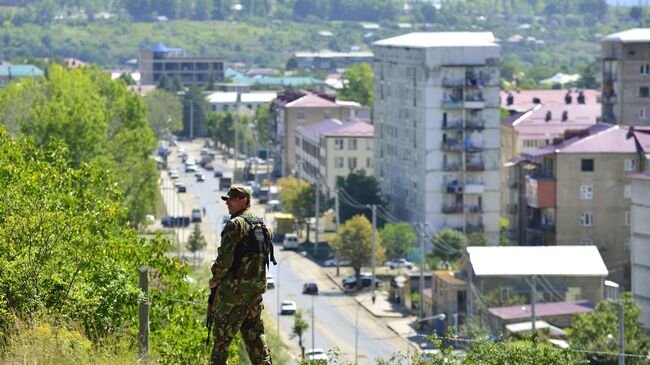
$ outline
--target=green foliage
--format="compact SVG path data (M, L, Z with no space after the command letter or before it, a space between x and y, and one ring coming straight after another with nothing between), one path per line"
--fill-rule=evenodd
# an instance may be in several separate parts
M303 343L303 335L308 328L309 328L309 324L303 319L303 310L297 310L294 314L294 323L292 328L291 339L298 337L298 341L301 352L302 357L304 358L305 350Z
M589 64L585 64L578 66L578 72L581 77L576 83L576 87L582 88L595 89L599 88L600 84L598 80L598 76L601 72L599 63L594 62Z
M379 231L379 235L386 250L386 256L391 259L396 258L402 258L407 256L411 251L415 245L417 240L417 236L413 230L412 226L404 221L399 223L391 223L387 224Z
M188 136L192 135L194 137L200 134L199 126L208 125L208 120L210 112L210 106L203 93L203 89L193 84L184 95L182 99L183 111L183 121L184 119L182 134Z
M195 256L196 261L196 253L207 246L207 242L201 231L200 224L196 223L193 226L193 230L188 239L187 243L187 247Z
M433 240L436 248L435 255L446 261L456 261L462 256L467 245L467 240L463 234L455 229L446 228L433 234Z
M158 140L169 137L172 133L182 129L182 113L183 107L178 96L170 93L162 89L156 89L145 97L144 100L147 106L148 116L148 124Z
M589 313L578 314L573 321L569 338L570 347L577 349L591 351L618 352L618 343L616 339L618 334L618 301L603 301L598 303L594 311ZM647 354L650 350L650 340L643 330L643 326L639 319L641 314L639 306L633 299L631 293L627 292L623 294L620 300L624 305L625 353L630 354ZM605 364L616 364L617 356L598 354L581 354L581 357L592 363ZM626 364L649 364L648 360L636 357L626 357Z
M330 245L337 251L341 260L349 260L357 278L359 278L362 266L370 262L372 250L372 226L368 219L362 215L356 215L340 226L336 236L330 241ZM381 242L381 237L377 237L376 248L376 262L383 262L385 254L384 248Z
M366 175L365 170L350 172L347 177L338 177L336 183L337 187L341 190L340 194L346 194L359 203L364 205L377 204L380 208L383 204L379 183L375 177L371 175ZM340 220L345 221L358 214L362 214L371 220L371 213L370 209L360 209L347 204L341 199L339 210ZM377 225L382 226L383 222L378 216L377 221Z
M370 65L366 63L359 63L351 66L345 71L342 78L343 82L343 87L340 91L338 97L347 100L355 101L363 105L372 107L374 102L374 77L372 69Z

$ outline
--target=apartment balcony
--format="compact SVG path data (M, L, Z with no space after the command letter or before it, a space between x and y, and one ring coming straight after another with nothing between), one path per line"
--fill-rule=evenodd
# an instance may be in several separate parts
M608 83L614 82L617 81L617 75L614 73L609 73L607 72L603 74L603 82Z
M455 140L445 140L447 141L443 141L441 145L441 149L444 151L453 152L460 152L462 149L462 145L459 141Z
M463 127L461 122L459 121L457 122L451 122L443 123L441 129L446 130L461 130Z
M526 194L528 206L535 208L551 208L556 206L556 183L555 179L548 177L540 177L530 176L526 178Z
M507 236L509 240L514 241L518 241L519 237L518 230L514 229L509 229L507 232Z
M447 164L443 164L443 171L458 171L461 169L461 165L458 163L445 163Z
M471 214L482 214L483 212L482 206L480 205L467 205L467 212Z
M467 143L469 144L466 147L466 151L472 153L481 152L485 149L483 145L476 145L471 143Z
M487 82L486 78L476 75L467 74L466 77L465 85L469 88L480 88L486 85L488 83Z
M479 162L470 162L466 164L466 171L478 172L486 170L483 162L481 161Z
M446 78L443 78L441 85L446 88L452 88L454 89L463 88L465 84L465 80L464 79L460 79L450 80Z
M508 181L508 188L511 189L516 189L518 187L519 183L520 182L516 179L512 179Z
M508 213L513 215L518 213L519 209L517 204L509 204L508 207Z
M466 121L465 125L465 129L469 131L479 131L484 129L485 127L485 122L483 121Z
M453 194L462 194L464 189L463 190L463 185L457 181L454 181L443 185L443 187L446 193Z
M463 104L462 100L450 99L446 99L442 101L442 108L445 109L461 109L463 108Z
M465 232L468 234L480 232L484 232L484 227L482 223L478 223L476 224L466 224L465 227Z
M526 245L539 246L554 245L556 244L556 240L555 225L541 225L537 227L526 227Z
M602 103L611 104L615 104L617 101L617 97L616 93L603 93L602 98Z
M481 109L485 108L485 101L484 97L480 94L475 94L473 95L467 95L465 98L464 104L464 108L469 109Z
M458 203L460 204L443 204L441 208L442 213L445 214L462 214L463 212L463 207L462 203Z
M485 187L484 183L478 182L473 182L469 183L466 183L464 187L464 192L467 194L481 194L485 192Z

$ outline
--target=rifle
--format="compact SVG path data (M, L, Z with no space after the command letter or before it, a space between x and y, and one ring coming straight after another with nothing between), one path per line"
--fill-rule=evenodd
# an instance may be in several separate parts
M212 331L213 321L213 312L212 314L213 303L216 293L216 287L210 289L210 294L208 298L208 305L206 323L207 332L207 336L205 342L206 342L206 346L209 350L210 342L210 335Z

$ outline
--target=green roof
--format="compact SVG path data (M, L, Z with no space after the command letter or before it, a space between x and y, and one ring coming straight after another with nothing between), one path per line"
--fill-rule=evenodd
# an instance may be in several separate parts
M28 76L39 77L45 73L41 69L33 65L25 64L27 65L20 65L0 66L0 77L30 77Z

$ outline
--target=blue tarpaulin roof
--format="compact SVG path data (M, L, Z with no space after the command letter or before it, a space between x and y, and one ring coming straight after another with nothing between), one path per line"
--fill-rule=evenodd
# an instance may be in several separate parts
M27 76L39 77L44 74L43 70L33 65L26 64L24 65L20 65L0 66L0 76L3 77L29 77Z

